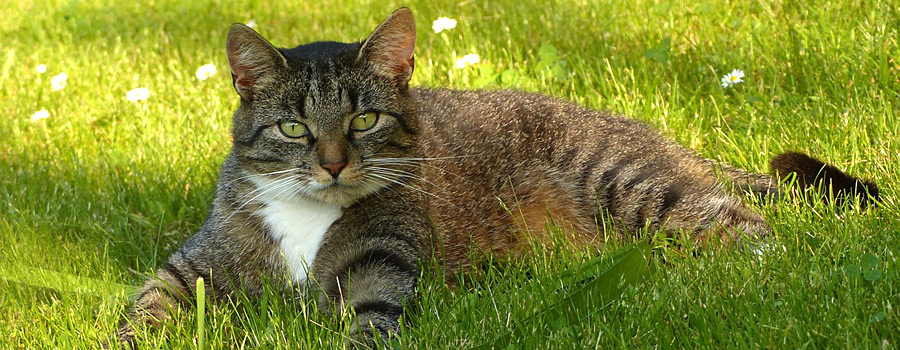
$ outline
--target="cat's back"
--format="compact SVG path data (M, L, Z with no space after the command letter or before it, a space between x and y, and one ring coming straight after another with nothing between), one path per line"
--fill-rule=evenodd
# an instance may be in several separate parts
M661 136L646 125L637 121L584 107L558 98L532 93L505 90L495 91L468 91L413 89L412 93L418 104L422 171L425 182L423 189L431 194L431 215L436 224L446 266L451 270L465 267L467 248L473 245L502 254L514 253L521 242L511 231L532 232L530 239L550 240L539 233L549 220L565 227L578 244L589 244L598 242L596 222L598 193L610 198L601 198L605 207L630 213L642 210L612 203L640 203L641 198L657 188L667 188L665 183L676 181L694 181L698 178L711 179L708 168L695 155ZM635 215L635 227L642 215Z
M418 88L413 90L413 96L417 100L421 133L420 141L428 154L446 156L471 156L488 152L496 163L496 155L509 154L511 160L523 159L530 161L541 159L553 163L567 162L583 150L600 146L614 147L622 151L642 149L668 148L674 145L644 124L628 118L583 107L569 101L541 94L510 90L489 90L470 91Z
M619 118L575 106L570 102L553 97L539 94L512 90L478 90L472 91L460 90L413 88L413 95L417 100L420 122L425 132L438 134L453 133L459 136L466 132L477 131L498 136L524 130L530 127L541 128L537 131L548 132L547 126L553 124L557 128L565 128L575 119L587 117L600 118L605 122Z

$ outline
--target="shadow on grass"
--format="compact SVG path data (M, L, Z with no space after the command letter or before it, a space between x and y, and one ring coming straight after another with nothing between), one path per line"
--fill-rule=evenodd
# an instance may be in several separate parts
M80 261L89 265L79 267L84 273L95 274L97 268L124 272L129 270L145 272L154 268L202 225L215 188L215 179L209 169L192 164L167 164L165 159L138 160L102 154L93 159L85 159L72 150L59 154L49 154L33 148L21 154L13 154L0 158L0 164L11 176L0 184L0 198L6 199L8 207L0 209L6 218L8 227L0 229L0 234L9 235L12 246L0 247L5 256L18 257L17 265L47 268L62 264L75 269Z

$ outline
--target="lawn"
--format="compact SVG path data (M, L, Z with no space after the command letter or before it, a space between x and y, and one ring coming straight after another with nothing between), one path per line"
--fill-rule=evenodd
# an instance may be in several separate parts
M397 6L410 6L419 24L413 85L473 89L512 88L545 93L642 120L700 155L764 173L769 158L782 151L805 151L881 186L883 201L878 208L846 209L789 198L756 206L774 226L773 248L763 254L721 248L697 252L655 242L656 274L629 288L611 304L599 306L573 321L533 322L528 317L571 293L561 285L560 271L578 267L593 256L605 257L632 240L616 240L597 252L553 251L491 267L453 291L427 271L420 282L421 297L409 310L402 335L391 344L400 348L470 348L514 330L512 348L897 348L900 344L900 207L894 188L900 178L900 7L891 1L514 1L280 1L158 0L148 1L0 1L0 126L0 349L94 348L111 333L128 304L128 293L202 224L210 205L219 166L230 148L230 115L240 101L232 88L223 47L230 23L255 21L256 29L279 46L290 46L317 40L360 41ZM204 324L208 348L327 348L343 346L341 321L318 314L309 300L287 301L273 293L258 300L241 299L210 306ZM165 331L145 335L146 348L196 348L199 334L193 313L185 313ZM456 27L435 34L431 23L442 15L457 20ZM723 88L721 78L736 68L745 72L742 82ZM204 81L194 75L199 67L212 63L218 71ZM458 69L456 61L470 54L479 54L478 62ZM147 88L148 98L130 101L128 91Z

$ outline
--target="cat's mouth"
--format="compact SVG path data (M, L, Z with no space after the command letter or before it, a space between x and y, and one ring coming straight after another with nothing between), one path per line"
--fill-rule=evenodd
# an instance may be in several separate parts
M331 177L314 179L312 187L310 185L308 193L321 201L339 204L346 207L369 195L381 189L384 185L374 181L366 181L364 177L358 174L349 172L346 174L342 173L336 178Z

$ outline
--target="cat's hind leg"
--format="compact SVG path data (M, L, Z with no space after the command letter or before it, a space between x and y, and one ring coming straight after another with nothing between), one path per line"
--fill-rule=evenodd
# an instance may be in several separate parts
M711 202L709 215L696 230L695 241L695 246L722 245L728 246L733 245L738 247L758 244L770 236L772 229L761 214L751 209L741 200L730 195L724 195L715 199Z

